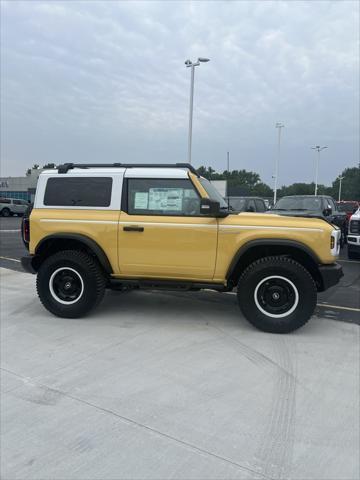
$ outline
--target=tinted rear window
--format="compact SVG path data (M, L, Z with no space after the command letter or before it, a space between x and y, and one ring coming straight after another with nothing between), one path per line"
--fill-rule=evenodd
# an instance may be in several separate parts
M111 204L112 177L92 177L66 178L62 177L60 178L52 178L48 179L44 198L44 205L51 206L66 206L99 207L107 207Z

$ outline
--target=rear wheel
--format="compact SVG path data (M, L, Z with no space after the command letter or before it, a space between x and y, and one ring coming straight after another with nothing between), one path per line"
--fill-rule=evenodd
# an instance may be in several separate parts
M106 278L100 266L96 260L85 252L74 250L59 251L45 260L41 265L37 275L37 290L39 297L45 308L55 315L67 318L77 318L85 315L99 303L103 297L106 284Z
M288 333L301 327L309 320L315 309L317 297L317 289L311 274L300 264L289 257L265 257L254 262L244 271L240 278L238 286L238 299L240 307L247 320L260 330L273 333Z

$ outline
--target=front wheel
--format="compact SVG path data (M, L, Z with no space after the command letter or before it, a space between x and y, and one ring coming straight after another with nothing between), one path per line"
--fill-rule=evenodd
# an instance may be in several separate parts
M4 217L10 217L11 213L9 209L7 208L5 208L1 211L1 215Z
M74 250L59 251L46 259L40 266L37 276L37 283L36 283L38 295L45 308L56 316L68 318L76 318L84 316L100 302L104 295L106 283L106 278L100 266L96 260L85 252Z
M238 285L238 297L239 305L244 315L249 322L262 331L274 333L288 333L301 327L307 322L313 313L316 306L317 296L317 288L311 275L303 266L291 258L280 256L276 257L265 257L254 262L242 273Z

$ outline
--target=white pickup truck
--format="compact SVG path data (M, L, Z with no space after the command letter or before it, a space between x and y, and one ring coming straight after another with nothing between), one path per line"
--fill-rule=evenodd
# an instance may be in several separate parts
M348 259L354 259L360 256L360 207L351 217L349 223L347 240L348 246Z

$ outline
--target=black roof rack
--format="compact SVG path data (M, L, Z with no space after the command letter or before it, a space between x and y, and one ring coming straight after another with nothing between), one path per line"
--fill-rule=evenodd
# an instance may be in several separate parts
M196 169L192 165L188 163L162 164L146 164L142 163L136 164L114 163L110 164L83 164L70 163L66 163L57 166L58 174L66 174L70 169L77 168L84 168L82 169L91 168L186 168L199 177L200 176Z

